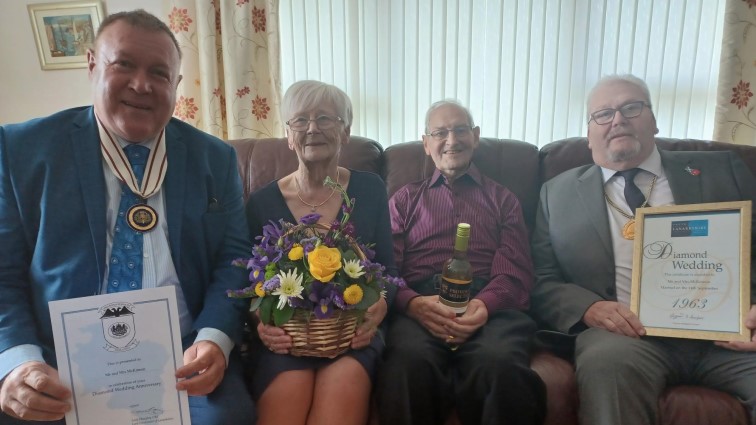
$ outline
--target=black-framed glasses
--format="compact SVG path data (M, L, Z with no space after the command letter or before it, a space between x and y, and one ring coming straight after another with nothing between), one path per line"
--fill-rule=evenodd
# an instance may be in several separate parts
M588 124L593 121L600 125L605 125L611 123L615 117L617 110L624 118L629 119L637 117L642 113L644 106L649 107L650 105L643 101L635 101L626 104L617 109L611 108L603 109L590 114Z
M468 125L469 126L457 126L453 128L449 129L438 129L433 131L428 134L436 140L438 141L442 141L446 140L451 132L455 133L454 134L455 138L466 137L470 135L472 131L472 127Z
M286 123L292 131L307 131L310 122L314 120L319 130L327 130L335 127L338 123L343 122L342 118L338 116L320 115L313 119L302 117L297 117L290 119Z

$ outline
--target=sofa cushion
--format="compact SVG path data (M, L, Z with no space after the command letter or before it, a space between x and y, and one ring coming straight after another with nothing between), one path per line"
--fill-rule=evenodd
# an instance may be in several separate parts
M238 166L242 181L245 201L249 194L270 182L280 178L294 171L297 167L297 158L295 153L288 148L287 139L283 138L268 138L264 139L240 139L227 141L235 148L238 159ZM383 152L381 145L374 141L363 137L351 136L349 142L343 148L340 158L340 165L349 168L379 174L382 168Z
M587 137L574 137L553 142L542 147L540 151L540 181L544 182L567 170L593 162L591 152L588 146ZM756 147L752 146L690 139L677 139L656 137L656 143L659 148L664 150L689 151L731 150L738 153L754 175L756 175Z

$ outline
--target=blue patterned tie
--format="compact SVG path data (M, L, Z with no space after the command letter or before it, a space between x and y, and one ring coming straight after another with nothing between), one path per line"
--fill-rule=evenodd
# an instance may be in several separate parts
M107 292L109 293L120 292L138 289L142 288L143 252L143 234L129 227L126 216L129 208L138 203L141 199L130 190L125 184L121 183L121 198L115 226L110 259ZM140 185L149 153L149 148L131 144L124 149L133 171Z

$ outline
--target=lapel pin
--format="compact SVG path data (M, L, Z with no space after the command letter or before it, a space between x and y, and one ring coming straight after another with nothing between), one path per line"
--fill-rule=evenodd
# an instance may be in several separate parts
M690 166L686 166L685 169L686 172L693 176L696 176L700 175L701 171L700 170L695 168L691 168Z

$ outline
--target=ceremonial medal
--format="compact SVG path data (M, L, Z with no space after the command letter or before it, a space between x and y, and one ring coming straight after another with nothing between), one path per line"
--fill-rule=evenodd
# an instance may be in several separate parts
M148 232L152 230L157 226L158 220L158 215L155 209L146 204L140 204L133 205L127 212L127 222L130 228L136 231L143 232Z
M633 240L635 235L635 219L631 219L623 226L622 233L623 238L627 239L628 240Z

